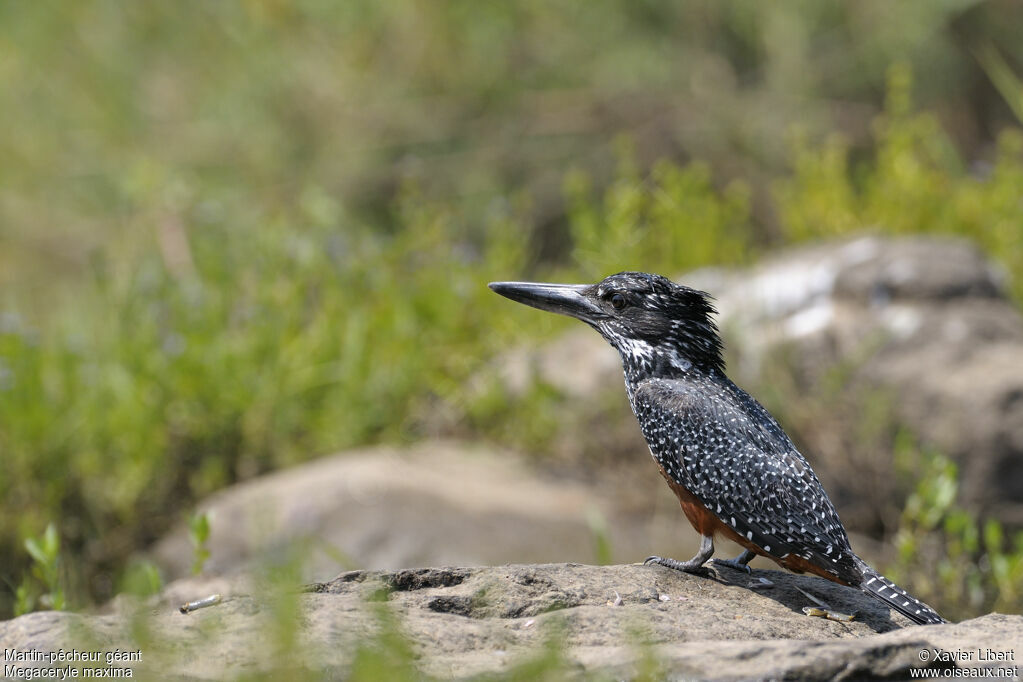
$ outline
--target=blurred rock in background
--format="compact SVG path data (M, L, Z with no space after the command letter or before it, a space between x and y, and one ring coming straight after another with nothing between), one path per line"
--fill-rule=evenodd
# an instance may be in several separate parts
M209 560L204 567L205 575L223 575L256 568L297 551L306 580L325 579L345 569L542 562L553 559L586 563L642 561L652 548L678 542L682 536L670 515L623 509L611 488L593 486L532 470L523 456L482 445L445 441L427 442L405 448L383 447L342 453L252 480L221 491L198 506L210 519ZM169 580L188 576L194 554L186 529L182 526L157 543L152 554Z

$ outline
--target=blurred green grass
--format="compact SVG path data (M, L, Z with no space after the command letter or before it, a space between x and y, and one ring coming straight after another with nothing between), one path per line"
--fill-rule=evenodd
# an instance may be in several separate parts
M549 436L552 397L540 388L518 406L493 391L468 399L464 386L501 350L526 340L517 310L495 306L486 281L529 276L586 280L629 267L673 274L697 265L747 262L765 247L869 227L892 232L940 231L970 236L1015 273L1021 269L1021 139L1003 94L1023 56L1012 29L1023 27L1019 12L998 2L887 3L625 2L570 3L370 2L119 3L98 1L69 4L0 3L0 429L0 576L12 589L0 591L0 612L7 612L30 559L21 546L53 522L59 527L69 599L79 602L109 597L131 556L185 515L195 500L231 482L347 446L444 434L497 435L531 447ZM1001 58L997 88L972 56L977 49ZM530 318L529 341L563 328L558 320Z
M871 120L881 110L886 69L899 60L914 69L920 106L936 112L972 160L1014 116L972 54L992 54L1018 73L1023 57L1017 36L1023 13L1014 3L953 0L929 3L756 3L749 0L643 1L476 3L468 0L353 2L251 0L238 3L129 3L95 0L71 4L0 3L0 237L0 284L38 288L37 305L48 309L54 279L66 285L87 270L92 252L115 241L123 259L135 257L159 225L183 214L244 232L272 222L299 223L292 210L309 191L321 191L340 203L339 225L349 216L367 217L376 229L394 229L392 206L406 181L421 185L429 197L455 204L465 225L475 225L509 198L528 190L534 245L545 256L557 256L565 245L560 186L565 170L580 165L604 186L615 174L610 138L623 130L634 137L641 167L661 157L707 160L718 178L746 177L757 194L789 163L788 130L796 123L813 138L842 129L856 152L870 148ZM777 219L763 202L755 202L762 241L780 235Z

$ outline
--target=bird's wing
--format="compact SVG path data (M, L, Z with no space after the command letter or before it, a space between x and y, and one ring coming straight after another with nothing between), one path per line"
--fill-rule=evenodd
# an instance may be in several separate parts
M778 424L760 404L729 381L709 387L680 380L653 379L643 383L634 394L634 406L646 438L660 464L726 525L778 559L793 553L845 579L857 575L858 567L836 510L810 466Z

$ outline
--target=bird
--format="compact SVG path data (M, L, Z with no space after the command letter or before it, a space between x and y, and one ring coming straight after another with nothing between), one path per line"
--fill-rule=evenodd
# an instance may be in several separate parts
M813 574L863 591L919 624L947 623L936 611L882 575L854 553L838 513L811 466L773 416L726 375L722 343L710 295L655 274L620 271L594 284L560 284L510 281L489 283L489 288L504 297L535 308L576 318L594 328L621 355L628 398L651 454L690 523L701 536L699 552L686 562L652 555L644 563L697 574L714 553L714 537L720 535L737 543L745 549L736 559L714 559L714 563L750 573L749 561L759 554L794 572Z

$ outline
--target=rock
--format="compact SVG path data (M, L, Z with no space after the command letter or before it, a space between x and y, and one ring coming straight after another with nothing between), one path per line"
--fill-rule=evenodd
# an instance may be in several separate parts
M693 553L697 536L688 530L677 504L661 484L655 489L665 497L659 513L635 513L622 507L621 496L581 482L548 476L527 466L521 455L449 441L421 443L407 448L376 447L338 454L232 486L202 502L197 509L209 515L211 531L205 575L222 575L297 551L307 581L334 574L343 567L396 568L413 565L474 564L561 560L591 562L597 560L595 528L605 534L613 555L636 561L655 551ZM183 524L157 543L151 554L168 580L188 576L195 553Z
M403 645L411 648L409 661L423 674L454 679L509 670L539 655L543 643L553 638L562 648L567 672L627 679L652 665L666 678L740 679L907 678L912 667L1008 669L1015 661L982 660L1023 652L1023 617L994 614L955 625L902 627L907 621L859 591L812 577L757 570L751 576L728 569L710 569L701 577L652 566L632 565L599 567L572 564L410 569L386 572L354 571L311 586L306 594L258 592L227 597L221 604L185 615L166 596L141 604L123 599L106 615L40 612L0 624L0 645L7 650L42 653L55 650L141 652L141 660L124 663L135 675L186 680L204 680L268 674L290 677L316 675L341 677L351 668L357 647L390 641L385 657L399 657ZM843 622L807 617L801 611L811 601L796 588L809 592L839 611L859 614L854 621ZM939 661L944 651L967 659L954 663ZM195 584L193 599L206 596L202 585ZM753 590L763 577L774 586Z
M697 272L689 279L714 287L722 310L722 324L739 343L740 372L749 378L762 374L762 364L782 350L793 366L796 391L810 391L842 364L849 376L847 386L889 402L895 420L924 442L952 458L960 468L960 502L980 515L992 516L1016 527L1023 525L1023 411L1023 319L1004 293L1004 275L965 241L933 238L884 239L867 237L779 254L746 272ZM842 447L831 449L817 439L821 475L828 479L835 496L856 507L848 516L859 519L860 528L884 523L870 517L897 497L891 456L871 459L870 453L853 450L863 468L849 467L850 448L855 448L857 417L849 414Z
M856 388L861 412L874 401L878 411L956 462L960 472L960 502L976 513L1023 528L1023 318L1005 294L1004 275L966 241L929 237L898 238L863 237L780 252L744 269L704 269L678 277L677 281L710 292L715 298L730 360L730 375L771 407L771 395L784 422L786 408L797 406L839 371L848 375L844 389ZM889 432L886 443L863 442L861 414L839 412L838 398L849 398L843 389L829 406L833 418L806 433L791 433L815 467L850 529L877 533L898 514L907 491L897 485ZM615 353L593 332L580 326L542 349L514 354L497 372L511 392L523 392L530 380L546 382L563 393L576 409L598 412L599 386L621 393L621 370ZM628 451L644 448L636 435L618 445ZM589 371L565 371L564 357ZM785 382L778 382L779 364L786 369Z

